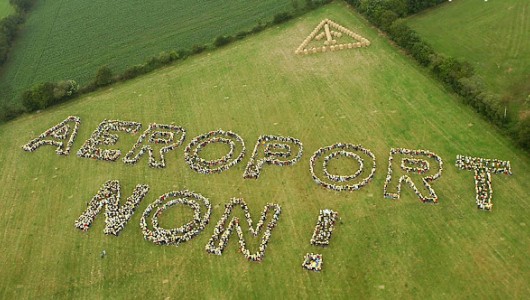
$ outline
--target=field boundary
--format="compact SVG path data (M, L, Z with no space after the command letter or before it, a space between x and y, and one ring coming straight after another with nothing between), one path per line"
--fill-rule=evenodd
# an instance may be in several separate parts
M509 117L501 103L501 96L485 89L482 80L477 77L471 63L438 53L426 42L421 38L417 32L405 23L404 18L409 15L398 7L387 6L380 2L368 7L359 1L353 0L345 0L357 11L366 17L369 22L382 31L403 50L413 58L423 67L429 70L432 75L447 88L457 94L465 104L469 105L489 122L495 125L511 138L519 147L529 153L530 149L530 116L520 120L514 120ZM432 5L423 9L438 5L445 2L435 1Z

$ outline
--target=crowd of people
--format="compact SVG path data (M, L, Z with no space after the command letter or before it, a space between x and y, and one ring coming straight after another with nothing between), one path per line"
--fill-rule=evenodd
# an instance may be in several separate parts
M402 148L391 148L389 158L388 171L383 190L385 198L395 199L399 199L401 191L401 187L403 182L407 183L413 190L418 197L423 202L429 202L438 203L438 197L429 183L437 179L441 176L443 169L443 162L441 157L430 151L426 150L414 150ZM393 159L396 154L414 156L421 156L433 159L439 164L439 170L435 174L421 178L424 186L429 192L429 196L425 197L416 186L410 176L404 174L398 179L397 186L397 193L392 193L388 192L388 187L392 181L393 169ZM430 169L430 165L425 159L409 158L402 158L400 166L401 170L407 173L426 174Z
M334 226L338 217L338 213L332 210L325 209L324 210L320 210L317 222L312 236L310 242L313 245L318 245L322 246L329 245Z
M158 245L173 245L177 246L180 244L188 241L203 231L210 219L212 208L209 199L199 194L186 190L181 191L175 191L167 193L161 196L154 202L147 207L142 216L140 222L140 226L145 239ZM158 219L166 209L179 204L190 206L194 211L193 220L178 228L168 229L161 228L159 224ZM152 230L147 226L147 221L155 207L156 209L152 218ZM205 213L201 215L201 207L200 202L206 209Z
M403 158L401 161L401 168L407 172L409 173L413 173L424 174L428 171L430 170L430 165L428 161L422 159L408 158Z
M274 157L274 156L283 158L287 158L291 156L292 155L292 151L290 145L286 144L274 143L267 143L265 147L264 152L265 157L270 158ZM282 164L282 161L277 162Z
M120 192L120 183L116 180L110 180L105 183L100 190L91 200L87 205L87 209L78 219L75 223L75 227L85 231L89 229L95 218L104 206L106 207L105 216L105 224L104 233L107 234L118 235L123 229L134 213L138 205L148 192L150 187L147 185L137 185L134 190L132 195L127 200L124 204L120 206L121 193Z
M235 227L239 240L240 252L250 261L255 261L259 262L263 260L266 249L271 236L271 232L277 224L281 211L281 207L277 204L271 203L267 203L255 228L252 227L252 219L247 204L241 199L237 198L233 198L230 202L225 205L225 211L221 218L215 227L213 235L205 247L206 252L221 256ZM274 213L271 220L267 225L267 227L262 236L260 244L256 253L251 253L246 244L242 229L239 223L239 218L235 217L226 225L227 221L230 216L232 211L235 206L240 206L243 210L246 220L248 224L250 233L255 237L257 237L266 220L268 212L273 209Z
M295 51L295 54L308 54L339 50L366 47L370 45L370 41L360 35L355 33L348 29L328 19L323 19L304 40ZM346 35L357 41L353 43L343 43L337 44L337 40L334 38L340 38L344 35ZM325 38L322 46L306 48L312 40L320 41Z
M182 144L185 138L186 133L185 129L179 126L168 124L161 124L151 123L149 127L139 138L131 150L127 153L123 159L123 162L127 164L136 164L147 151L149 158L149 166L152 168L166 168L165 159L165 153L173 150ZM162 145L159 151L160 155L160 160L155 159L154 151L151 145L143 143L147 140L151 144ZM177 141L175 138L175 134L180 135Z
M116 161L121 154L121 150L107 149L102 149L98 147L101 145L115 145L118 141L118 134L109 133L112 131L117 132L123 132L137 134L141 127L141 123L131 121L111 120L104 120L99 125L95 131L92 134L90 138L86 140L82 147L77 151L77 156L82 157L108 161Z
M338 143L336 144L318 149L310 159L310 170L313 180L318 184L326 188L337 191L345 191L343 190L353 191L358 190L369 183L374 178L376 167L376 159L374 154L369 150L359 145ZM359 170L352 175L333 175L329 172L328 167L329 161L339 156L344 156L352 158L359 163ZM373 165L370 174L360 182L355 184L346 184L356 179L364 172L364 164L362 158L353 151L361 152L371 158ZM323 169L323 173L326 178L333 183L327 183L320 179L315 172L316 161L326 153L331 151L335 151L324 157Z
M455 162L456 167L466 170L473 170L474 174L477 208L485 210L491 210L493 206L492 199L493 191L491 181L491 174L499 174L512 175L510 161L503 161L496 159L486 159L482 158L457 155L456 164Z
M32 152L44 145L49 145L57 147L55 152L59 155L69 155L71 147L78 133L79 126L81 122L79 117L73 116L69 116L68 118L56 125L48 129L36 138L32 140L26 144L22 147L24 151ZM73 128L71 128L69 123L73 123ZM68 137L71 129L72 131L69 138ZM56 140L47 139L49 137L50 137ZM64 141L66 141L66 146L64 142Z
M257 179L259 176L264 163L279 166L285 166L292 165L301 159L303 152L303 146L300 140L292 137L277 136L271 135L261 135L258 139L250 160L246 167L242 178L249 179ZM264 146L264 158L258 160L260 146ZM291 145L295 145L298 150L296 156L293 157ZM285 160L291 157L291 159Z
M245 147L243 139L238 135L230 131L224 131L220 129L215 131L211 131L195 138L188 145L185 149L185 160L192 169L202 174L209 174L220 173L227 170L241 161L245 154ZM224 143L229 145L230 149L229 153L219 159L213 160L205 160L201 158L199 154L203 148L212 143ZM233 158L235 151L237 147L236 142L242 147L240 154L235 158Z
M307 253L305 257L303 264L302 262L302 267L308 270L315 271L321 271L323 262L322 255L322 254Z
M510 161L504 161L496 159L487 159L476 157L457 155L456 164L455 162L456 167L466 170L474 170L480 168L488 169L490 173L499 174L512 175Z

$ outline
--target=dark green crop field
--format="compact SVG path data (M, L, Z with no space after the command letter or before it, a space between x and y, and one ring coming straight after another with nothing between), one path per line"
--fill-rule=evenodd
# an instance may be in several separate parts
M266 1L250 0L206 0L154 1L148 5L143 1L138 0L124 1L81 1L77 0L63 1L37 1L17 40L9 59L0 76L0 98L4 101L16 101L13 97L35 83L73 79L83 84L93 77L97 69L103 65L108 65L118 73L127 67L144 62L148 58L162 51L189 49L194 45L210 44L218 35L234 35L241 31L250 30L260 21L265 22L270 21L276 13L293 10L293 1L275 0Z

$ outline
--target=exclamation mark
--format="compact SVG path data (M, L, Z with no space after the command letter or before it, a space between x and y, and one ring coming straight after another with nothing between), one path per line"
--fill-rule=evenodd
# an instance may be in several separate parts
M328 209L320 210L320 211L316 225L312 236L310 242L311 245L320 246L325 246L329 245L334 226L336 222L338 217L338 213L332 210ZM323 263L323 258L322 254L307 253L305 257L302 265L304 269L315 271L321 271Z

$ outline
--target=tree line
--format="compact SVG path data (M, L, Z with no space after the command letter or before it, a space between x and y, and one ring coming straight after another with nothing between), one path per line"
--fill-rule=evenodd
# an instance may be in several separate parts
M459 60L438 53L411 28L405 24L403 17L420 12L425 9L441 4L447 0L345 0L373 24L382 30L421 65L429 69L433 75L449 89L459 95L465 103L471 106L491 122L506 130L523 149L530 152L530 117L520 120L511 120L505 113L503 103L499 96L486 90L481 80L476 76L472 65L468 62ZM4 108L0 110L0 121L7 121L25 112L30 112L43 109L116 82L128 80L183 59L206 50L221 47L263 30L268 27L285 22L296 16L331 2L331 0L305 0L305 7L299 8L297 2L293 2L294 11L277 13L272 20L264 24L260 22L250 30L240 32L233 36L222 35L215 38L211 44L194 45L189 49L174 50L161 53L150 58L142 64L132 66L117 75L107 66L102 66L96 73L92 81L82 86L71 80L55 82L38 83L22 93L21 100L25 109ZM11 4L16 2L17 11L27 12L35 0L10 0Z
M247 31L242 31L233 36L223 35L216 37L211 44L200 44L194 45L189 49L184 49L164 51L148 59L143 63L131 66L120 73L116 73L107 65L101 66L96 72L92 80L86 84L80 86L75 80L65 80L57 82L44 82L35 84L20 94L20 99L25 109L20 109L5 107L0 111L0 121L7 121L12 119L25 112L31 112L44 109L117 82L125 81L153 71L162 67L187 58L192 55L198 54L210 49L222 47L235 41L243 39L249 35L257 33L271 26L285 22L295 17L320 6L331 2L331 0L305 0L305 7L298 7L298 2L293 2L294 12L281 12L275 15L272 20L266 23L259 22L251 29ZM15 1L31 1L29 0L12 0Z
M421 65L429 69L431 73L449 89L459 95L465 103L472 107L489 121L510 134L517 144L527 151L530 151L530 116L520 120L513 120L505 112L505 105L500 96L486 90L482 81L475 74L474 68L469 62L456 59L436 52L428 43L421 39L418 33L405 24L404 17L445 2L447 0L345 0L364 16L374 25L386 33L390 39L403 49Z

